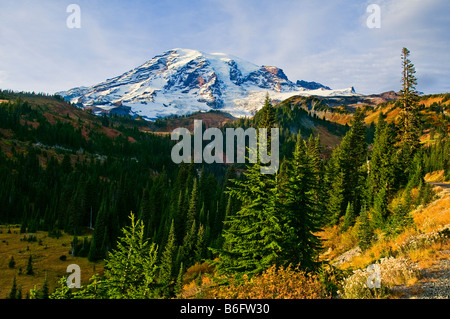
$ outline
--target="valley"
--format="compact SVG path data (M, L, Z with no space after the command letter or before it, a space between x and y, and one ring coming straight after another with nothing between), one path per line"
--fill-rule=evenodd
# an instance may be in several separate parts
M134 212L145 222L147 238L167 249L170 221L180 230L173 237L172 263L182 267L185 272L179 287L171 286L169 294L177 293L188 298L216 295L227 296L226 292L218 292L212 280L219 275L209 263L213 255L208 248L221 247L222 220L240 204L227 199L222 190L229 185L231 177L235 178L247 173L245 165L229 166L212 165L180 166L170 165L170 132L177 127L185 127L192 131L194 120L202 120L204 127L256 127L263 118L264 107L254 118L237 118L220 111L198 112L188 115L165 117L152 122L112 114L100 116L62 101L59 96L44 96L28 93L15 93L3 91L1 108L4 113L0 137L2 171L13 174L2 174L4 185L8 185L0 195L2 203L1 254L2 284L0 291L4 298L9 295L15 278L23 299L32 292L39 297L45 281L50 293L57 288L70 263L81 265L83 285L89 285L89 278L103 271L105 251L110 251L121 231L117 226L125 226L127 213ZM282 141L281 158L287 157L294 147L296 133L300 131L306 140L311 134L318 139L322 158L328 162L351 129L355 112L365 111L363 122L366 127L366 139L373 148L375 128L381 113L391 125L399 121L398 99L391 93L369 98L342 97L337 103L335 97L293 97L273 105L277 124L280 128ZM449 101L447 95L421 96L419 102L422 127L421 144L425 151L423 173L426 180L438 187L449 181L448 172L445 168L445 142L448 135L448 113ZM401 246L406 244L404 237L437 232L449 223L445 220L449 213L431 207L445 207L446 193L437 191L438 199L411 212L416 227L427 227L416 234L406 227L398 233L394 242ZM326 226L320 236L324 243L322 258L331 261L357 245L361 220L346 231L339 231L342 220L335 226ZM338 272L356 268L363 268L385 256L398 256L398 248L392 247L390 254L386 255L386 240L392 243L392 235L382 235L381 230L376 233L373 246L340 266ZM448 245L447 239L400 254L425 269L433 265ZM396 212L395 204L405 200L407 193L400 191L392 198L387 211ZM410 282L396 282L391 288L395 291L398 284L406 285L409 296L421 277L411 277ZM83 254L72 256L70 250L75 237L85 245ZM426 192L417 185L412 190L412 201L419 203ZM33 275L26 274L28 256L33 256ZM194 233L189 231L189 219L199 223ZM399 298L407 293L394 292L390 297ZM173 279L178 271L175 266L171 271ZM430 226L429 222L437 218L441 221ZM13 257L15 265L10 268L9 263ZM88 229L89 223L93 225L94 231Z

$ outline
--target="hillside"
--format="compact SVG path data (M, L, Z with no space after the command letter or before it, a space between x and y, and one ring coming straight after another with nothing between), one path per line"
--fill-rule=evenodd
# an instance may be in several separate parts
M399 96L394 92L388 92L380 94L364 96L348 97L344 96L338 97L324 97L314 96L310 97L294 96L282 102L293 106L297 106L307 111L312 115L336 123L343 125L349 125L353 114L358 108L363 108L366 112L365 123L369 125L375 124L380 113L385 114L387 123L398 122L400 109L397 101ZM424 130L430 130L434 131L443 130L447 132L450 130L449 124L450 94L422 95L418 102L422 122ZM423 141L429 139L429 134L422 137Z
M450 242L450 183L444 183L440 186L434 187L432 197L422 204L415 205L410 214L413 222L405 229L394 235L381 231L375 234L376 238L369 249L362 251L357 245L358 224L343 233L334 228L325 229L322 235L325 241L325 254L321 257L330 262L349 275L344 282L344 291L340 292L350 298L365 298L369 297L388 298L449 298L448 274L450 270L448 266ZM361 277L369 265L376 263L381 265L382 285L389 289L379 295L363 295L368 292L362 289L366 277ZM421 202L416 188L412 201Z
M397 157L401 150L399 143L390 143L400 134L394 129L397 113L395 100L389 100L392 96L377 97L379 104L364 106L352 97L343 99L355 107L351 112L337 111L340 105L325 106L327 99L315 97L298 97L282 101L272 106L271 101L252 118L235 118L218 111L196 113L186 116L174 116L152 122L117 115L97 116L88 109L80 109L56 96L1 91L0 99L0 183L4 186L0 192L1 255L0 272L6 277L1 282L0 293L9 294L14 276L24 295L32 286L42 287L46 276L51 290L58 286L57 279L65 273L65 267L72 262L82 266L83 282L101 270L106 258L118 248L118 241L132 211L144 226L143 237L158 248L154 262L167 272L156 274L157 285L150 290L162 298L181 296L188 298L252 296L260 290L247 290L231 280L228 286L221 286L224 267L218 261L224 260L230 217L247 212L254 202L264 204L250 216L260 219L249 226L276 223L265 228L277 242L273 245L291 249L292 228L283 228L294 221L276 222L299 215L293 213L270 218L264 215L313 206L321 231L307 233L321 238L324 250L318 248L312 254L320 257L320 261L309 261L318 269L314 278L303 274L304 269L275 268L275 263L255 274L255 281L248 281L243 285L266 287L266 278L271 278L282 287L284 275L299 281L302 288L284 296L323 298L338 296L354 269L363 269L375 262L386 262L393 267L398 263L400 273L414 263L413 271L386 282L390 290L371 297L402 297L391 293L396 285L407 296L416 283L421 283L420 271L440 266L436 261L447 258L445 252L448 248L447 235L449 198L446 189L435 196L423 179L430 183L444 183L449 180L448 133L439 123L447 125L447 101L443 95L422 98L422 143L405 165ZM280 128L280 154L283 164L278 183L274 176L251 175L256 167L243 165L173 164L169 156L174 143L167 135L178 126L192 128L193 119L201 119L207 127L260 127L269 117L270 121ZM301 202L287 206L288 195L298 188L292 186L294 176L306 176L295 181L302 187ZM351 121L342 125L314 113L321 108L333 113L337 120L346 118ZM388 191L378 188L377 172L391 184ZM34 275L24 274L29 256L33 257ZM376 111L385 113L387 125L375 122ZM278 198L270 197L275 186L283 190ZM73 258L69 252L73 240L78 241ZM282 257L291 262L298 255L286 253ZM361 237L362 230L369 225L370 237ZM251 183L261 178L256 184L237 189L239 183ZM259 188L262 195L256 199L250 190ZM12 256L17 264L13 267L8 267ZM418 239L420 247L408 247ZM302 169L297 175L290 173L295 169ZM379 158L390 160L386 166ZM289 285L298 286L295 281L287 281ZM230 263L242 260L234 257Z

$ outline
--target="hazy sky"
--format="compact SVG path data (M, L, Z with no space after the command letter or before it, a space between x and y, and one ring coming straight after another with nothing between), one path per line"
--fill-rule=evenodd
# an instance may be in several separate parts
M403 46L411 51L411 59L416 68L418 81L417 89L426 93L450 92L450 0L381 0L377 1L331 0L314 1L292 0L141 0L120 1L116 0L0 0L0 88L52 93L78 86L88 86L121 74L168 50L175 48L197 49L206 52L223 52L237 56L259 65L272 65L282 68L290 80L316 81L336 89L354 86L357 92L367 94L399 89L401 72L400 55ZM68 29L66 21L70 14L65 9L72 3L80 5L81 28ZM366 10L370 4L377 4L381 10L381 28L368 28L366 21L370 14Z

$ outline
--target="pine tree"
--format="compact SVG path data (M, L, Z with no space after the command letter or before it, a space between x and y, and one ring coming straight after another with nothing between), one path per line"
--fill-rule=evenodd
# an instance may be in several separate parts
M174 225L176 230L177 228L176 240L177 244L182 244L182 240L184 239L186 226L186 219L187 209L184 204L185 203L184 198L185 198L184 193L181 189L178 194L178 198L175 204L175 201L174 204Z
M363 251L370 247L370 246L372 242L373 235L373 231L366 206L365 202L361 208L360 217L360 223L358 235L359 242L359 246Z
M283 217L289 230L289 236L283 243L286 265L290 263L296 265L299 263L302 268L314 268L321 246L319 238L315 235L320 228L321 221L317 195L319 185L317 179L318 173L314 164L314 156L308 153L308 146L301 138L300 134L298 134L292 163L289 165L287 182L282 187L283 192L281 196Z
M373 214L372 221L373 228L380 228L383 226L385 218L387 217L388 211L388 200L387 196L386 187L384 187L375 195L374 204L374 210Z
M14 275L12 287L10 292L7 298L8 299L16 299L17 295L17 291L18 291L16 282L16 278Z
M43 285L39 290L37 296L38 299L49 299L49 287L47 278L47 274L46 273Z
M338 161L339 147L333 151L332 155L327 164L325 172L324 181L327 196L326 205L327 214L325 220L328 224L332 225L336 225L339 221L341 214L342 204L344 199L343 196L343 177L344 179L343 172L339 171Z
M381 190L384 189L385 196L389 197L393 193L395 184L394 155L395 151L393 143L393 132L386 122L384 116L381 112L377 124L375 133L375 137L372 150L369 167L369 176L368 180L369 186L368 186L371 199L374 199Z
M267 149L270 150L271 148L271 128L274 128L276 123L276 112L273 106L268 93L267 92L263 108L261 109L262 117L258 126L258 128L263 128L267 129Z
M196 220L194 220L191 226L189 231L186 235L183 241L182 250L182 259L187 268L194 264L195 260L194 261L195 255L194 256L195 245L197 241L196 234L197 236L197 231Z
M259 162L249 166L245 173L245 177L243 181L236 180L230 190L229 194L243 203L240 210L228 216L224 223L224 229L223 233L224 241L223 250L212 250L220 254L217 264L219 272L240 274L247 273L258 273L277 263L281 250L281 242L283 234L282 225L276 205L278 193L277 183L274 175L266 174L261 174Z
M188 213L187 212L186 227L186 232L190 232L193 223L196 219L198 212L198 194L197 179L194 179L194 182L192 192L190 197Z
M335 224L339 221L340 217L344 215L348 202L352 203L355 210L359 211L363 194L364 186L364 165L366 161L367 144L365 139L364 112L359 108L353 116L351 128L344 137L339 148L335 150L333 165L336 165L333 169L335 176L333 181L330 199L328 206L333 210L329 212Z
M158 281L164 286L165 291L165 295L168 296L169 294L168 288L171 282L174 262L174 256L176 248L175 243L175 234L174 221L172 220L168 238L163 253L161 257L159 269L160 269Z
M321 155L321 147L320 136L315 137L311 134L307 142L307 146L306 151L307 155L311 158L312 164L312 169L315 176L315 186L312 188L314 192L314 196L316 203L317 209L320 213L320 218L322 227L326 222L326 204L327 194L325 184L325 177L324 179L325 171L323 161Z
M158 248L154 243L150 244L148 240L144 238L144 225L142 221L136 220L132 212L130 215L131 225L122 228L122 236L118 238L116 248L108 252L108 255L105 261L104 274L102 277L96 274L90 280L91 283L77 291L72 292L68 289L64 279L61 281L62 287L57 289L49 298L54 299L145 299L158 297L156 279L158 272L157 260Z
M397 164L397 179L399 184L402 185L406 184L411 168L411 162L416 152L420 146L420 124L417 107L418 95L415 87L417 84L417 80L415 76L415 67L409 59L410 51L406 48L402 48L402 88L400 92L400 102L401 114L400 118L399 151L396 158Z
M183 263L181 262L179 270L177 277L175 286L174 291L175 295L178 296L182 293L183 285L183 280L184 270Z
M411 167L408 180L408 185L406 185L410 188L417 187L424 183L424 178L425 174L424 167L424 162L423 153L421 149L419 149L416 153L411 163Z
M268 129L268 132L270 132L270 128L274 128L276 119L275 116L275 110L273 106L268 93L267 93L265 98L264 105L261 110L262 110L262 118L258 126L258 128L264 128Z
M344 231L353 226L356 220L356 215L354 211L352 203L348 203L344 217L343 223L341 228L343 232Z
M403 48L401 57L402 61L402 88L400 92L400 98L402 113L401 112L402 134L402 142L410 147L414 149L418 147L418 121L417 108L418 94L416 90L417 80L415 76L416 71L414 65L409 58L410 52L407 48Z
M19 286L17 289L16 299L20 299L18 300L22 299L22 286Z
M149 237L150 235L148 232L153 228L151 222L151 217L152 213L151 208L150 191L148 187L148 186L143 189L141 201L139 211L139 219L142 220L146 228L145 227L146 233L146 237Z
M26 274L29 275L34 275L34 273L32 263L32 257L30 254L27 265L27 269Z
M15 262L14 258L12 255L11 258L8 264L9 269L10 268L14 268L16 263Z
M144 237L144 226L142 221L136 220L133 214L130 214L131 225L122 229L123 236L119 237L116 249L109 252L106 260L104 278L105 276L104 284L110 299L125 298L131 298L136 299L153 297L154 291L156 284L156 276L158 269L156 262L157 260L157 247L154 243L150 244Z
M88 256L89 261L96 261L105 258L104 243L105 239L106 227L106 214L108 209L107 204L106 197L102 201L99 211L97 214L96 220L94 228L94 233L92 237L90 250Z
M204 251L205 231L203 226L202 223L199 227L197 235L197 242L195 246L195 250L194 252L195 256L195 260L196 262L200 262L203 259Z

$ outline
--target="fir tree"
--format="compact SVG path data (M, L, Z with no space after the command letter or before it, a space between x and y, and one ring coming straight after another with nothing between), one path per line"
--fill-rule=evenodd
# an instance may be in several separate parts
M159 269L160 269L159 276L159 282L164 286L165 290L165 294L168 295L168 291L167 291L172 279L172 275L174 260L175 248L176 250L175 243L175 236L174 221L172 220L168 238L161 258Z
M400 92L400 105L401 109L399 143L399 150L396 157L397 177L398 183L402 185L406 184L411 168L411 162L416 152L420 146L420 124L417 107L418 95L415 87L417 84L417 80L415 76L415 67L409 59L410 51L406 48L402 48L402 88Z
M16 281L16 277L14 275L12 287L10 292L8 296L7 295L7 299L16 299L18 290L17 287Z
M99 211L97 214L96 220L94 228L94 233L92 237L90 250L88 256L89 261L96 261L105 258L104 244L106 231L106 215L108 207L107 206L107 202L105 198L102 201Z
M264 105L261 110L262 112L262 117L258 126L258 128L264 128L268 129L268 132L270 132L270 128L274 128L276 119L275 116L275 110L273 106L268 93L267 93L265 98ZM267 138L270 139L270 137Z
M416 152L416 153L411 163L411 167L408 180L408 184L407 187L412 188L417 187L424 183L425 183L424 177L425 175L424 166L424 162L423 153L421 149Z
M200 262L203 259L204 251L205 231L203 225L200 225L198 230L197 237L197 242L195 246L195 250L194 252L195 256L195 260L196 262Z
M402 63L402 80L401 78L402 87L400 94L400 99L402 112L401 113L402 134L401 139L402 143L413 149L417 149L419 141L418 138L418 121L417 108L418 94L416 90L417 80L415 76L416 71L414 65L409 58L410 52L407 48L403 48L401 57Z
M188 213L187 212L186 228L186 232L189 232L193 223L196 219L198 211L198 194L197 179L194 179L194 182L191 195L190 197Z
M17 289L16 299L20 299L18 300L22 299L22 286L19 286Z
M363 195L364 183L364 171L363 166L366 162L366 158L367 146L365 138L364 113L359 108L353 116L351 129L345 136L342 141L339 148L335 150L333 164L336 166L332 168L335 175L333 179L330 201L328 207L333 210L329 212L333 220L336 224L344 214L348 203L352 203L355 210L359 211Z
M368 183L369 193L372 199L376 197L379 192L384 188L384 196L389 197L395 189L394 152L395 152L393 140L394 139L392 131L388 124L386 123L385 118L381 112L377 124L375 133L375 137L369 165L369 174Z
M33 267L32 262L32 256L30 255L28 260L26 274L29 275L34 275Z
M15 263L16 264L13 256L12 255L8 264L8 267L12 269L13 268L15 267Z
M151 298L154 293L154 289L156 285L156 276L158 268L156 263L157 259L157 246L148 242L144 237L144 226L142 221L136 220L133 214L130 214L131 225L122 229L123 237L119 237L117 244L117 248L107 254L108 255L105 266L104 281L108 296L112 299L123 298L133 298L137 299L144 298Z
M370 246L372 242L373 234L373 230L371 226L371 221L370 221L368 212L366 206L365 202L361 209L360 218L360 223L358 235L359 242L359 246L363 251L370 247Z
M388 201L387 196L386 187L384 187L375 195L374 206L374 210L373 214L372 221L373 228L380 228L383 226L385 218L387 217L388 211Z
M43 285L39 290L36 297L39 299L49 299L49 289L47 277L47 275L46 273Z
M326 203L326 207L328 214L325 218L327 222L331 225L336 225L339 221L341 214L342 204L344 199L343 194L343 181L344 177L343 172L339 171L338 161L339 147L333 151L333 152L331 157L327 164L325 173L324 182L327 191L326 192L328 196Z
M190 267L195 262L194 258L195 258L194 252L195 248L197 231L196 220L193 220L192 224L189 231L186 235L183 241L182 250L182 259L186 266L186 267Z
M281 251L282 229L282 225L276 205L278 192L275 175L261 174L259 162L248 167L243 181L234 180L234 185L229 191L231 196L235 197L243 203L240 210L228 216L225 222L223 234L224 240L223 250L212 250L219 253L218 268L220 273L256 273L261 272L271 266L278 263Z
M271 101L268 93L267 92L265 99L263 108L261 109L262 117L258 126L258 128L263 128L267 129L267 149L270 150L271 148L271 128L274 128L276 123L276 113Z
M281 196L283 216L283 220L289 228L289 234L287 239L283 243L286 264L291 263L296 265L300 263L301 267L312 269L317 261L318 254L321 247L320 240L315 234L320 229L319 226L321 224L317 193L319 185L317 181L318 173L314 164L314 156L308 154L307 145L301 138L300 134L298 134L293 160L288 170L288 180L282 187L283 192Z
M146 228L145 227L146 232L150 231L152 229L151 216L152 215L151 210L151 206L150 191L148 187L148 186L144 188L142 193L142 197L139 210L139 219L142 220ZM145 233L146 237L149 237L150 233Z
M183 285L183 280L184 270L183 263L181 262L179 270L177 277L175 286L174 291L175 295L178 296L182 293Z
M344 217L343 223L341 228L343 232L344 231L353 226L356 220L356 215L354 211L353 206L351 203L348 203Z

